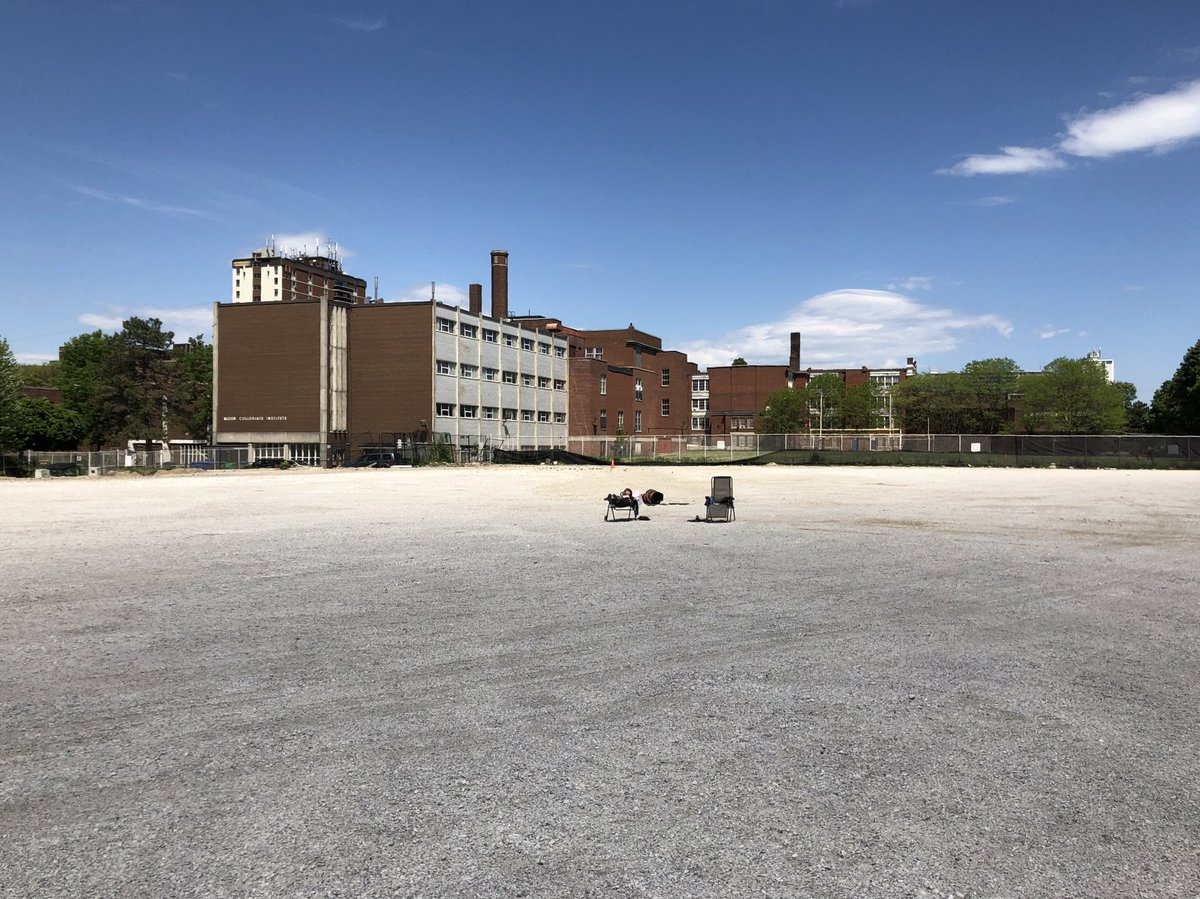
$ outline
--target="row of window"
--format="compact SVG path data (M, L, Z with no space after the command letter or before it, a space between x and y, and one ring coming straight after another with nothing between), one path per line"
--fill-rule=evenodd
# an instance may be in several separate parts
M608 429L608 420L607 409L599 409L598 428L601 433L606 433ZM634 414L634 432L639 433L643 430L642 411L636 411ZM624 432L625 418L625 413L622 411L617 411L616 426L618 432Z
M472 323L460 322L456 333L463 337L482 340L489 343L503 343L504 346L515 347L519 344L522 350L532 352L536 351L544 355L553 355L559 358L565 358L566 352L565 347L559 346L525 337L518 338L516 334L502 333L494 329L480 328ZM456 332L454 320L438 317L436 326L440 332L452 334Z
M520 421L531 422L565 424L567 419L564 412L537 411L526 409L522 410L506 407L479 406L465 404L437 403L435 412L440 417L455 417L457 408L457 417L465 419L481 418L487 420L517 421L519 416Z
M501 371L487 366L481 367L471 364L461 363L457 366L458 374L464 378L477 379L481 377L486 381L501 381L507 384L515 384L519 382L524 386L563 391L566 387L566 380L556 379L508 370ZM454 375L456 368L453 362L438 359L436 363L437 374Z

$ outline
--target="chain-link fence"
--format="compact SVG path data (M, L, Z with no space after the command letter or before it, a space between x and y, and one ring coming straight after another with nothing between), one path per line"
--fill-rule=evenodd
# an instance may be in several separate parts
M1200 437L1160 435L1038 435L904 434L881 431L788 434L670 435L641 435L569 438L566 450L572 455L629 463L720 464L777 462L783 464L902 464L1020 466L1051 465L1107 467L1179 467L1200 466Z

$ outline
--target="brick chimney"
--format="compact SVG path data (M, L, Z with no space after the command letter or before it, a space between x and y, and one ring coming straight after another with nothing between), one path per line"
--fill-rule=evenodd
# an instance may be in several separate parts
M482 284L469 284L469 312L474 315L482 315Z
M794 373L799 371L800 367L801 336L800 332L791 332L790 337L789 371Z
M501 250L493 250L491 254L492 262L492 278L491 282L492 296L492 316L497 319L507 319L509 315L508 300L508 252Z

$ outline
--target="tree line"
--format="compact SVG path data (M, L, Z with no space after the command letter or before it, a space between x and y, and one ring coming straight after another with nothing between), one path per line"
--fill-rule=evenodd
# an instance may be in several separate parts
M1108 382L1103 367L1093 359L1055 358L1039 372L1022 372L1013 359L997 358L972 361L959 372L919 375L905 379L887 389L872 382L849 387L835 374L817 375L803 388L778 390L767 397L760 413L766 429L777 434L820 429L867 429L885 427L890 413L894 427L910 432L992 434L1011 433L1088 434L1131 432L1135 433L1200 434L1200 345L1198 341L1186 354L1174 376L1157 390L1150 405L1136 399L1136 386L1127 382Z
M127 318L118 332L109 335L98 330L73 337L60 348L58 360L41 364L17 364L6 340L0 337L0 450L71 450L86 446L95 450L129 440L155 442L163 439L167 426L179 428L191 438L206 442L210 439L212 404L212 348L200 335L175 345L173 332L164 330L160 319ZM63 402L21 395L20 387L43 387L59 390Z

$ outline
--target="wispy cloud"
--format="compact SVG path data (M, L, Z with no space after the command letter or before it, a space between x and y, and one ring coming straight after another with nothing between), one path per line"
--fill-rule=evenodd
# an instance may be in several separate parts
M1104 158L1127 152L1146 150L1165 152L1200 136L1200 80L1178 86L1175 90L1163 94L1143 96L1118 107L1076 117L1068 123L1066 136L1060 144L1063 151L1075 156Z
M392 301L405 302L428 301L431 296L431 289L435 291L437 301L445 304L466 307L470 298L458 286L448 283L437 282L432 285L428 282L421 285L412 286L399 295L394 297Z
M971 155L949 168L938 170L937 174L964 176L1006 174L1020 174L1061 169L1066 165L1053 150L1027 147L1010 146L1001 148L1001 153L990 155Z
M565 264L570 268L584 270L590 270L596 267L594 263L588 262L569 262Z
M1128 284L1122 288L1124 292L1134 293L1141 292L1147 289L1145 285L1137 284Z
M101 311L84 313L78 316L78 321L85 326L106 331L118 331L122 326L124 321L132 317L139 317L144 319L157 318L162 322L165 330L173 331L177 340L181 342L188 337L212 332L212 306L168 307L142 307L115 305L102 305Z
M932 289L934 280L933 276L911 276L903 280L886 285L889 291L927 291Z
M112 194L101 190L79 185L72 185L73 189L79 193L89 197L107 202L118 203L147 211L179 217L188 217L199 218L214 221L222 221L218 217L205 211L187 207L164 204L132 196Z
M972 205L983 207L995 207L1013 204L1017 201L1014 197L1005 195L994 195L980 198L972 203Z
M1053 338L1070 332L1071 328L1055 328L1051 325L1047 325L1039 332L1039 337L1044 340Z
M779 321L751 325L713 340L671 341L701 366L726 365L739 355L753 364L783 364L788 358L790 333L798 331L802 336L802 366L816 368L860 365L887 366L902 364L907 357L954 350L965 334L987 328L1007 337L1014 328L1009 320L993 314L975 314L924 304L896 292L861 289L844 289L815 296L800 303Z
M1105 158L1136 151L1166 152L1200 138L1200 79L1178 85L1172 90L1157 94L1143 94L1125 103L1108 109L1076 115L1067 119L1066 134L1052 148L1004 147L998 155L971 155L948 168L937 170L938 174L963 176L1007 174L1023 174L1060 169L1067 165L1061 155L1085 158Z
M14 357L16 362L22 364L40 364L57 360L58 354L50 354L26 352L14 352Z
M342 18L335 18L330 20L335 24L351 31L368 33L377 32L385 29L387 26L386 20L382 18L376 19L368 19L354 18L350 19Z

